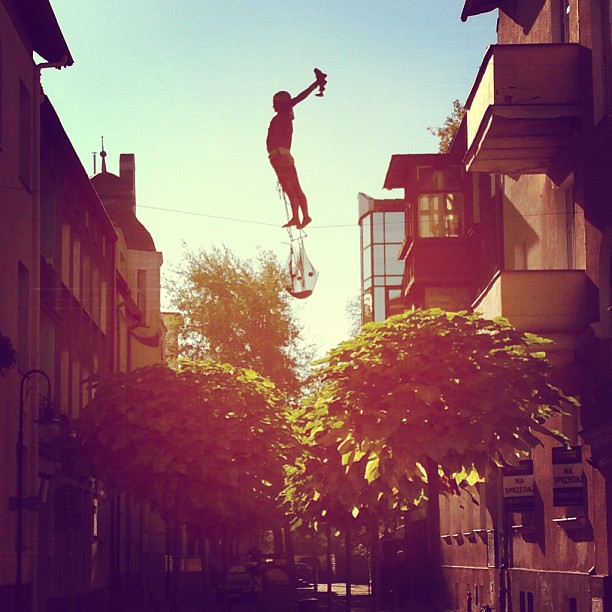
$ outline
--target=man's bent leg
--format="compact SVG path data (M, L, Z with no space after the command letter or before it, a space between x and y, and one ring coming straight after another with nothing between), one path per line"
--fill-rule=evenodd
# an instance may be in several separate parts
M283 227L297 226L300 222L298 213L299 209L299 203L295 193L295 183L297 179L293 158L289 155L276 155L270 157L270 161L277 176L281 189L285 194L289 201L291 212L291 218Z
M302 221L298 224L298 228L302 228L312 221L308 213L308 208L307 199L301 187L295 166L293 163L291 166L286 169L286 179L287 183L286 192L289 198L293 208L295 206L294 216L297 216L297 210L301 210L302 214Z

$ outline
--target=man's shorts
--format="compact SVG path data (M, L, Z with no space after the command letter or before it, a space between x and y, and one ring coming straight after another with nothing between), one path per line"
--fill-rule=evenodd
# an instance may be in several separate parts
M290 195L302 192L295 166L294 159L288 149L279 148L272 151L269 155L270 162L277 175L280 185L284 192Z

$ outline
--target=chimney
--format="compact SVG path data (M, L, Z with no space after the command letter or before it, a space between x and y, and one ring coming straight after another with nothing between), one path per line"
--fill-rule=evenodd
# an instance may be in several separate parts
M135 158L134 154L121 154L119 161L119 175L125 188L128 193L133 213L136 214L135 174Z

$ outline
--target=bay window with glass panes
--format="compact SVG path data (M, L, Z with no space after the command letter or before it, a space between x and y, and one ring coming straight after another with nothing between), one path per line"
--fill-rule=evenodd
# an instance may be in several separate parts
M405 213L401 211L377 211L364 216L361 221L362 283L362 322L375 321L382 321L395 311L394 307L398 304L401 298L401 286L404 264L398 257L404 239L405 225Z

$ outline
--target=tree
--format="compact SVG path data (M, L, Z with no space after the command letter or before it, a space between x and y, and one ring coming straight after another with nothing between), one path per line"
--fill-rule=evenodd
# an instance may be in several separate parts
M253 369L272 380L285 391L296 394L307 375L307 365L312 357L312 352L303 342L289 293L285 292L284 274L278 261L271 252L261 251L256 261L241 259L226 248L213 248L209 251L186 251L183 264L176 270L177 276L170 286L170 294L174 306L183 313L185 323L181 334L182 348L185 355L193 359L212 358L219 361Z
M361 295L354 295L347 299L345 306L345 313L348 321L349 329L349 335L352 336L356 335L359 331L361 327L362 313Z
M94 399L83 409L78 424L78 438L81 442L85 470L124 490L131 491L141 499L154 502L166 519L180 518L189 522L230 528L235 531L258 524L267 524L276 511L276 498L283 482L283 464L293 462L294 443L289 410L283 397L274 384L252 370L213 362L185 363L177 372L162 365L149 366L102 380L98 385Z
M78 425L83 471L155 505L171 529L170 552L175 559L180 557L179 535L181 525L186 524L204 536L220 538L225 552L229 533L233 536L279 522L284 517L276 502L283 483L283 465L294 461L295 445L291 422L291 414L284 396L271 381L262 377L254 370L208 361L197 363L183 362L177 371L162 365L154 365L104 379L98 384L94 398L83 410ZM179 584L180 564L176 563L168 586L172 609L176 610ZM222 554L224 568L228 556Z
M404 504L417 506L426 496L428 485L450 492L485 475L490 467L515 463L541 442L534 433L564 438L545 424L547 420L575 403L549 382L550 367L541 348L547 341L534 335L517 332L505 319L486 320L476 314L450 313L435 309L402 313L379 323L366 324L359 335L333 349L322 363L320 391L305 414L303 433L309 444L306 454L291 471L285 493L296 512L312 522L333 513L338 516L387 511Z
M453 111L451 115L447 117L442 127L433 128L433 127L428 128L428 131L439 138L439 153L445 153L449 152L452 143L458 131L465 113L465 109L461 103L456 99L453 103Z

